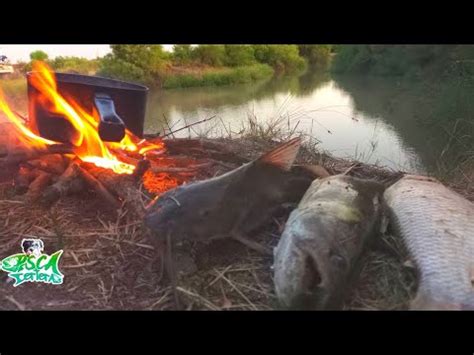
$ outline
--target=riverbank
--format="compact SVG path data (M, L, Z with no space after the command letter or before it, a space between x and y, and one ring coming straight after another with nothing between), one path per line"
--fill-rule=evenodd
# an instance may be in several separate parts
M0 223L5 226L0 237L0 245L6 255L17 252L21 236L34 234L53 249L60 244L65 253L60 265L65 276L63 287L53 290L42 285L26 284L20 289L7 286L0 289L0 309L65 309L168 310L175 309L172 288L157 260L157 254L140 220L134 220L125 212L119 216L105 213L100 207L100 201L92 194L80 194L66 197L48 211L38 205L24 204L20 198L12 196L11 182L3 181L0 185ZM184 243L174 249L178 272L178 293L184 310L270 310L279 308L274 291L271 268L273 261L271 257L258 254L231 240L217 240L208 244L198 243ZM408 256L399 237L390 234L380 234L362 258L361 275L348 295L343 308L349 310L405 310L416 291L416 271L406 263ZM245 161L254 159L278 144L274 139L248 136L237 139L200 139L182 146L195 147L186 151L193 160L208 155L207 147L225 147L226 154L221 154L216 170L203 171L199 180L222 174ZM360 178L371 179L387 183L400 177L398 172L352 161L338 159L319 152L313 146L305 145L300 151L293 171L297 174L308 174L299 164L320 164L332 174L344 173L351 167L349 174ZM272 249L276 244L292 208L287 208L280 211L251 237ZM35 218L34 226L28 222Z
M7 309L105 309L166 310L175 309L172 288L157 260L157 254L140 220L135 220L126 213L118 214L106 213L95 195L82 193L65 197L49 210L39 206L24 203L20 196L12 195L11 181L0 183L0 223L5 226L0 237L0 246L6 255L17 253L21 235L34 235L43 240L49 249L61 248L65 251L60 266L65 276L63 287L53 290L42 285L26 284L20 289L7 286L0 289L0 309ZM210 243L185 243L174 249L178 272L178 293L184 310L265 310L278 309L272 278L272 258L258 254L231 240L218 240ZM375 249L369 251L364 260L362 276L348 297L344 309L405 309L413 292L413 272L403 266L404 254L399 249L398 240L384 235ZM273 140L246 137L238 139L201 140L195 148L183 153L197 160L207 155L206 146L220 146L232 154L222 154L216 167L200 172L199 180L222 174L238 165L240 161L250 161L279 143ZM280 211L251 237L270 248L275 246L291 210L287 208ZM305 146L298 155L297 164L308 163L323 164L332 175L347 170L354 163L331 158ZM394 176L395 172L361 164L351 170L352 175L383 180ZM308 173L295 167L295 174ZM33 217L36 223L30 223Z
M244 84L271 78L276 74L275 70L270 66L266 64L253 64L253 65L230 67L216 67L204 65L187 66L177 66L169 65L163 72L160 79L145 83L153 88L169 89L193 87L220 86L238 84ZM26 80L23 74L19 74L14 77L0 77L0 86L8 95L15 95L26 90ZM67 68L57 70L58 72L73 73L102 76L97 70L84 72L75 69Z
M218 86L236 84L243 84L265 79L272 77L275 73L274 69L270 66L266 64L254 64L254 65L234 67L220 67L196 66L171 66L163 75L163 80L161 85L162 89L180 88L202 86Z

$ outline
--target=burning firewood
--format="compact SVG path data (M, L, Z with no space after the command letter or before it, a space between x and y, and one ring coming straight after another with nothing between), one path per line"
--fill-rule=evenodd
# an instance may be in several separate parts
M93 188L98 195L102 197L105 201L109 203L112 208L117 209L121 206L118 201L104 186L104 185L85 169L79 166L79 172L81 176L87 184Z
M43 156L49 154L64 154L73 153L73 147L67 144L54 144L41 149L19 149L10 151L2 158L0 158L0 166L8 166L35 159Z
M151 166L151 162L149 160L145 159L144 159L142 160L141 160L137 163L136 168L133 174L132 174L135 181L139 183L146 172Z
M33 202L37 201L45 187L49 184L52 178L51 174L48 173L43 171L39 171L37 176L31 183L26 194L26 199L31 202Z
M71 187L71 183L79 176L79 172L80 166L75 162L71 162L66 170L62 174L56 182L47 188L42 195L41 199L43 204L47 205L51 205L57 201L61 197L66 195L69 191Z
M26 193L28 189L30 184L38 175L38 170L30 168L31 167L25 166L20 166L20 167L13 181L14 190L16 194L21 194Z
M26 164L33 167L55 175L61 175L65 170L69 163L69 159L65 155L55 154L49 154L33 160L29 160Z
M83 166L87 166L87 169L90 173L93 176L105 186L107 191L111 192L119 198L123 202L138 216L143 216L144 212L144 205L141 193L136 185L136 177L132 175L120 175L111 173L110 170L83 163Z

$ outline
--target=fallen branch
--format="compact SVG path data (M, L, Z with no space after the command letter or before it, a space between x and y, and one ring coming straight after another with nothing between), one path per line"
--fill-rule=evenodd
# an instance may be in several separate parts
M174 137L174 133L176 133L183 130L191 127L208 121L216 117L216 115L214 115L205 119L188 124L174 131L170 131L170 132L162 136L163 138L166 137L170 136L170 135Z
M163 135L162 136L160 132L151 134L145 134L143 138L148 139L161 138L171 136L174 138L174 133L178 132L180 131L202 123L210 120L216 117L216 115L214 115L210 117L199 121L188 124L174 131L171 131L172 127L169 126L167 118L165 116L165 122L167 123L168 127L169 133Z

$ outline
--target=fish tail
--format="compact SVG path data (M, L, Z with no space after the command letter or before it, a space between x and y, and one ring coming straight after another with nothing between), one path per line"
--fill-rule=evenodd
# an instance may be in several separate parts
M267 163L278 167L284 170L289 171L295 160L301 145L301 137L296 137L280 145L274 149L266 153L256 160L258 162Z

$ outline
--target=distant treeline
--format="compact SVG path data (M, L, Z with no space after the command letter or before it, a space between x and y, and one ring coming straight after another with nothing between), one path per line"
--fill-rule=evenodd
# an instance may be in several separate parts
M449 74L453 71L457 71L461 70L468 74L474 74L474 46L470 45L340 45L335 48L337 53L331 67L332 71L336 73L361 74L366 74L384 76L403 76L407 78L416 78Z
M210 85L219 85L249 82L271 76L275 73L290 73L303 70L309 65L326 65L329 61L332 47L328 45L201 45L194 46L188 45L175 45L172 52L167 52L159 45L111 45L112 52L102 59L98 73L100 75L128 80L132 80L166 88L175 87Z
M332 45L326 45L175 45L172 52L165 51L161 45L111 45L112 52L101 58L91 60L77 57L57 57L49 60L47 53L39 50L30 54L31 61L36 60L46 61L55 70L65 72L73 72L83 74L92 74L119 79L139 82L152 86L167 88L195 86L224 85L228 84L245 83L270 77L275 74L301 72L309 66L327 66L331 57ZM22 64L22 73L31 70L31 62Z
M92 75L96 73L99 67L100 58L96 59L89 59L81 57L67 56L60 56L50 59L45 51L38 50L30 53L30 57L31 61L27 63L18 63L20 68L21 72L26 73L32 69L32 60L40 60L48 63L50 67L54 70L62 72L71 72L75 73Z

